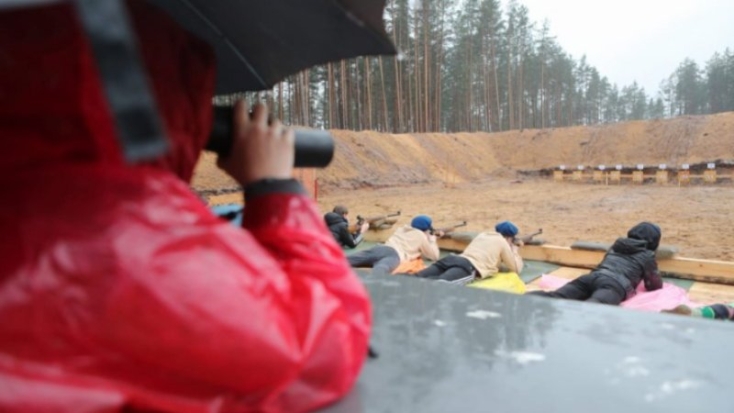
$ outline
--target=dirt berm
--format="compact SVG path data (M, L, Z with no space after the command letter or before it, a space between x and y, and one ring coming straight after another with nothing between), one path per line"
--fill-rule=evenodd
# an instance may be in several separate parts
M715 115L678 117L674 119L630 122L615 124L554 129L513 131L497 133L409 134L386 134L369 131L332 130L336 143L336 153L332 164L326 169L317 171L320 190L372 187L401 186L432 182L457 183L478 180L493 176L506 178L515 176L517 171L535 171L567 165L571 168L581 165L589 166L622 164L628 166L640 164L651 165L665 164L672 168L685 163L691 164L716 161L731 162L734 158L734 111ZM207 190L235 187L234 183L215 168L212 155L206 154L198 166L193 185L196 190Z

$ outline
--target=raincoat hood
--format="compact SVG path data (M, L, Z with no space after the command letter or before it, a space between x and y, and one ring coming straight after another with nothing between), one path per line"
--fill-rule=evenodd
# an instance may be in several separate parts
M632 239L639 240L646 242L646 248L651 251L657 251L661 237L661 229L655 224L647 222L642 222L629 230L627 237Z
M330 226L338 224L344 222L344 223L348 223L348 221L342 216L336 213L332 212L329 212L325 214L324 218L326 225L330 227Z
M5 201L0 206L0 412L311 412L334 402L352 388L366 356L371 320L369 297L325 225L316 205L294 180L261 181L250 187L240 229L216 217L186 183L209 133L215 65L209 46L191 37L158 10L139 0L128 1L144 64L172 151L152 163L131 165L124 160L91 51L71 3L0 11L0 185Z
M114 121L107 106L102 84L86 37L70 3L49 6L15 9L0 13L0 134L3 138L3 150L0 154L0 172L7 173L61 163L100 163L110 166L126 167L116 136ZM133 27L138 37L138 46L171 148L168 154L145 165L170 171L186 181L190 180L198 157L208 137L211 123L211 106L215 77L215 58L210 46L189 34L158 9L140 0L129 0L128 4Z
M618 238L611 247L612 251L622 254L629 255L647 251L647 243L646 241L629 238Z

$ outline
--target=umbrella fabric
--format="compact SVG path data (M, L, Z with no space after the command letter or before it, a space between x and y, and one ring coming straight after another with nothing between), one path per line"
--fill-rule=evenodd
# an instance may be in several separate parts
M180 24L215 48L218 66L216 92L222 94L269 89L288 76L316 65L360 56L396 54L396 50L385 30L382 16L386 0L148 0L163 9ZM0 0L0 9L56 3L63 0Z
M182 25L215 47L218 63L217 94L270 89L287 76L316 65L348 58L367 55L394 54L396 49L384 30L382 15L386 0L269 0L265 1L167 0L150 0L165 10Z
M287 76L318 64L364 55L395 54L395 49L384 30L382 16L386 0L271 0L267 1L181 0L148 0L166 12L185 28L211 45L217 56L217 94L270 89ZM167 145L156 116L154 105L144 85L142 70L134 49L134 40L129 32L123 13L116 9L121 7L113 1L101 2L77 0L79 17L87 31L107 93L108 104L116 120L119 139L128 161L133 162L155 158L165 153ZM61 2L59 0L0 0L0 10ZM109 20L117 14L119 22Z

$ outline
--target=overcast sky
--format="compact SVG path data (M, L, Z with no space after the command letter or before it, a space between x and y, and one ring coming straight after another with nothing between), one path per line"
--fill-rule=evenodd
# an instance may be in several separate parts
M691 57L702 67L716 51L723 52L727 46L734 52L734 0L518 0L519 4L527 5L532 20L540 27L545 19L549 21L551 34L555 35L559 44L577 60L586 53L588 63L598 69L600 73L621 88L635 81L644 88L648 96L655 96L659 89L659 82L670 75L684 58Z

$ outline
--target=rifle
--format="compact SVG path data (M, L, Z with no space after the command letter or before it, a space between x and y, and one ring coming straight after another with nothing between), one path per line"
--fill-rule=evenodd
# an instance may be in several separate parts
M435 234L437 232L443 232L442 238L443 237L444 237L458 228L463 227L467 225L467 221L462 221L464 222L450 226L437 229L434 229L431 233L431 234Z
M396 217L401 215L401 211L399 210L394 213L390 213L382 215L371 216L366 218L359 215L357 215L356 223L351 225L349 229L351 233L355 233L362 225L363 223L367 222L370 229L380 229L380 226L384 224L393 224L396 220L389 220L389 218Z
M534 237L543 233L542 227L535 232L525 236L519 237L515 237L513 241L516 245L527 244L531 242Z

